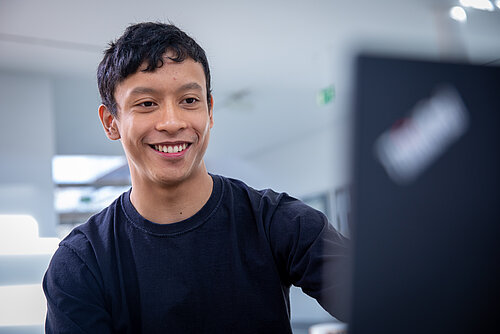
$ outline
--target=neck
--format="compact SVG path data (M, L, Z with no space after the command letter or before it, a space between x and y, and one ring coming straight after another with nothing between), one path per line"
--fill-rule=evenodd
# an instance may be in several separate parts
M172 223L181 221L190 217L197 213L205 204L209 199L212 192L213 181L211 177L203 166L197 174L190 177L177 183L169 184L146 183L136 179L132 174L132 191L130 197L131 202L141 216L155 223L164 224Z

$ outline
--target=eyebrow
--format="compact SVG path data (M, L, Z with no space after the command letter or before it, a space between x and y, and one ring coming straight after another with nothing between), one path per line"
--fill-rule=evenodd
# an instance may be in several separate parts
M159 93L159 90L149 87L143 87L139 86L141 87L135 87L130 93L130 95L153 94L155 94ZM202 91L202 87L197 83L195 82L191 82L183 85L176 89L176 92L180 92L190 90L197 90Z
M177 92L189 90L197 90L202 91L202 87L197 83L195 82L191 82L183 85L176 90Z
M154 94L158 92L158 90L152 88L146 87L135 87L130 93L130 95L150 94Z

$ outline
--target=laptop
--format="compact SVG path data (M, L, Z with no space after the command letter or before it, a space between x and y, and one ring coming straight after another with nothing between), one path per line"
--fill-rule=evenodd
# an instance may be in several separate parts
M353 245L352 286L349 327L349 334L382 333L386 334L437 333L473 333L496 332L500 295L500 67L393 58L385 56L361 55L356 61L353 145L352 236Z

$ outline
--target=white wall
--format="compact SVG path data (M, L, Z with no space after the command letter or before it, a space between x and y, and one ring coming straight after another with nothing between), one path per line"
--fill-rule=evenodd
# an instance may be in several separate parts
M350 146L350 124L347 115L343 116L330 124L325 124L316 131L299 137L276 148L251 157L251 161L265 177L265 181L268 187L287 192L296 196L306 196L332 190L337 187L344 186L348 181L350 176L348 168L348 150Z
M54 138L52 85L49 79L31 75L16 74L0 72L0 154L1 158L0 169L0 213L29 214L35 217L39 224L39 232L42 237L55 236L56 215L54 210L52 177L51 172L51 161L54 151Z
M100 99L97 87L97 82L95 77L57 77L53 79L55 92L54 99L55 124L56 146L56 154L63 155L83 154L92 155L122 155L123 152L119 141L111 141L106 137L98 116L98 107L100 103Z

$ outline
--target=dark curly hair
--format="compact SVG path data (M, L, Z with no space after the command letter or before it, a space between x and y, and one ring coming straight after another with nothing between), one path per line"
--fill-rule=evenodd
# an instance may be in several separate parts
M142 71L153 72L164 64L162 57L168 51L172 51L174 55L170 59L177 62L182 62L188 57L201 64L205 72L208 109L211 109L211 84L210 71L205 52L193 39L174 25L154 22L146 22L132 25L128 27L120 38L109 44L109 48L104 53L104 57L97 68L97 80L102 102L115 117L117 112L116 103L114 96L116 86L129 76L137 72L140 66L146 62L148 67Z

